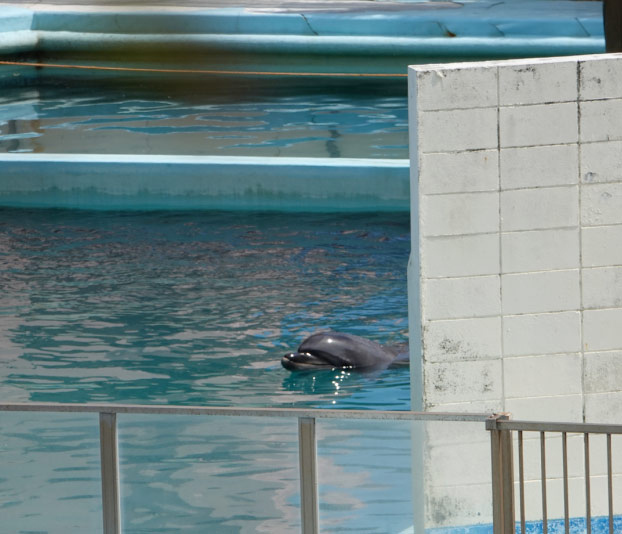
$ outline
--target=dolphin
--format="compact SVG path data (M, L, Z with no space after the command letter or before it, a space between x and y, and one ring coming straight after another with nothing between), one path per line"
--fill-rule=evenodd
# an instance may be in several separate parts
M329 331L316 332L302 341L296 352L289 353L282 357L281 364L287 369L292 371L305 370L342 369L376 370L399 365L409 365L408 345L404 344L395 346L383 346L373 341L351 334Z

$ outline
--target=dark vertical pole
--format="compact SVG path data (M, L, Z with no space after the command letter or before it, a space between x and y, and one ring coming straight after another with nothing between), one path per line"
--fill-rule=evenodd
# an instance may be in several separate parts
M607 52L622 52L622 0L603 0L603 11L604 29Z

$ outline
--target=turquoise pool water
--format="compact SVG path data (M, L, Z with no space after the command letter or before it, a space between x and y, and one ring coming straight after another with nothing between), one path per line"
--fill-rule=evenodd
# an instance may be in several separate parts
M0 152L217 155L222 156L408 158L406 81L326 80L314 78L245 78L227 79L211 77L184 80L114 77L90 79L88 74L64 78L53 76L2 79L3 90L0 96Z
M278 406L332 408L409 409L409 369L389 370L372 376L337 372L293 375L280 367L279 358L313 330L331 327L385 342L405 341L407 330L406 267L410 244L408 214L286 214L218 212L102 212L0 209L0 327L0 390L4 401L169 403L185 405ZM291 532L299 529L296 422L275 420L120 417L124 533L187 532ZM96 417L4 414L0 424L0 459L6 467L0 480L0 511L11 532L98 532L100 527L99 455ZM397 533L412 524L410 484L410 426L396 423L322 422L319 427L322 532Z

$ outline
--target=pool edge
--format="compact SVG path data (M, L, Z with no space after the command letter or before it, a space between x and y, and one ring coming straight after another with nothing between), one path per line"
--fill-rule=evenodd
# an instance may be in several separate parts
M9 154L0 154L0 207L51 207L108 210L208 209L221 210L328 211L409 211L409 160L337 158L274 158L264 157L95 155L79 154Z

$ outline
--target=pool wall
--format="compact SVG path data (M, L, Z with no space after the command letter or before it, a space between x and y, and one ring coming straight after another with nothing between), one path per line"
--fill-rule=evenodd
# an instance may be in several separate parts
M423 354L421 375L424 409L439 411L508 411L517 419L620 423L622 419L622 121L622 54L543 59L419 66L410 69L411 168L412 189L419 204L419 234L412 233L411 285L420 281ZM474 436L454 462L427 462L426 494L440 507L443 502L456 513L428 515L429 527L485 522L477 511L489 509L490 487L476 483L479 469L461 467L465 458L482 458L490 444ZM539 439L526 438L527 485L527 515L537 520L539 508ZM570 481L571 515L581 516L585 509L582 466L583 436L569 436L569 455L577 461ZM562 517L561 465L553 465L548 517ZM606 514L606 477L600 476L593 485L592 515ZM604 439L590 448L599 465L598 475L604 475L605 452ZM614 500L622 499L622 463L614 466ZM428 432L427 460L439 455L439 436ZM559 437L546 447L561 451Z
M461 58L505 57L596 52L604 50L602 12L597 2L561 0L528 0L519 2L419 2L315 3L308 6L277 3L270 7L233 8L62 6L15 6L3 3L0 15L0 57L82 65L180 69L187 68L267 71L406 75L407 64ZM10 206L52 206L111 209L210 208L218 209L407 210L409 201L407 161L287 158L178 158L179 164L167 157L142 158L71 155L64 156L15 153L1 157L0 204ZM0 83L44 74L54 76L54 69L37 70L7 65L0 67ZM66 68L58 76L67 76Z
M409 211L409 160L395 160L332 158L292 158L189 156L165 156L22 154L0 154L0 206L57 207L88 209L258 209L292 211Z
M21 53L34 53L48 60L104 63L140 66L230 69L295 72L406 73L408 64L444 61L578 54L604 52L604 37L601 8L598 2L562 0L524 0L516 1L442 2L382 2L350 3L276 4L266 7L229 8L149 7L56 6L2 7L0 18L0 56Z

